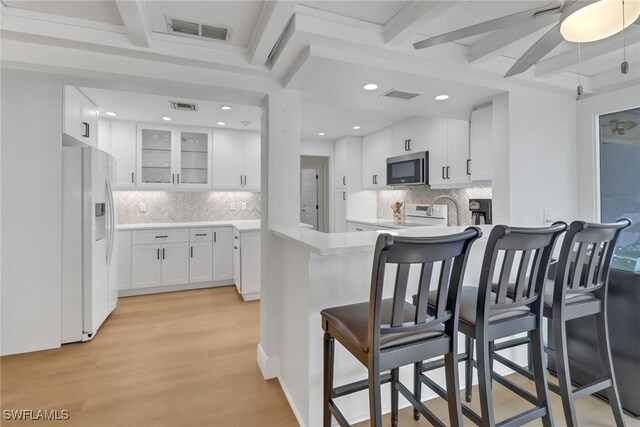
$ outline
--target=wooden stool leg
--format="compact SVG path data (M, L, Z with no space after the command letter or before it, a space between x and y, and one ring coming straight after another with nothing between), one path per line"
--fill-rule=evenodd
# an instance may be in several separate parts
M445 369L448 407L450 423L449 425L453 427L462 427L462 419L461 404L459 394L460 386L458 376L458 363L457 346L453 345L453 351L445 356Z
M625 424L622 408L615 378L615 374L612 363L606 312L599 313L595 316L596 326L597 345L603 374L607 377L611 379L612 385L607 391L610 405L613 412L617 427L623 427Z
M394 427L398 425L398 408L399 392L397 387L397 383L399 380L399 368L391 369L391 421L391 425Z
M465 336L465 349L467 358L465 362L465 399L469 404L472 400L473 373L473 368L472 364L474 344L474 339L469 336Z
M422 372L422 362L418 362L414 364L414 394L417 401L421 402L421 393L422 383L420 379L420 376ZM413 417L417 422L420 418L420 413L414 406L413 411Z
M368 379L369 402L370 410L370 426L375 427L382 427L381 389L381 385L379 368L377 364L370 364L369 368Z
M544 353L541 327L539 329L528 333L530 342L529 343L528 348L531 360L531 366L534 376L536 390L536 394L538 399L538 406L546 408L547 414L542 418L543 426L546 427L550 427L554 426L551 411L551 406L549 402L548 388L546 379L546 375L543 357Z
M479 337L476 339L477 351L477 359L480 401L481 407L482 425L491 427L495 426L495 420L493 410L491 376L491 360L490 355L489 344L490 343Z
M555 354L556 358L556 368L563 408L567 427L578 427L573 398L572 386L570 376L566 337L566 326L565 321L558 316L554 316L553 326Z
M334 356L335 342L333 337L329 332L325 332L323 345L324 353L323 361L324 365L323 372L324 376L323 381L323 427L331 427L332 418L330 409L331 397L333 386L333 376Z

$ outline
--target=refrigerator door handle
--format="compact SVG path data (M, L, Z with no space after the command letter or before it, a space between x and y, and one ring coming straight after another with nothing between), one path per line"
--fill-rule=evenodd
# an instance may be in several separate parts
M113 193L109 179L106 180L108 206L109 220L108 222L109 226L107 256L107 264L110 264L111 259L113 251L115 236L115 213Z

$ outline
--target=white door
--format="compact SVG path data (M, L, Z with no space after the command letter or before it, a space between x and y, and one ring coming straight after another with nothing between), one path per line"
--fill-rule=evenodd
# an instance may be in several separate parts
M393 136L392 128L386 128L376 134L376 137L374 141L374 148L373 161L375 166L374 173L374 188L382 188L387 186L386 178L387 174L387 158L392 156L393 144L392 146Z
M78 89L72 86L64 86L64 119L63 123L64 125L63 132L81 141L85 139L83 136L82 113L82 104L83 96L78 90Z
M244 190L256 191L260 190L261 168L261 134L258 132L245 132L244 139L243 164L244 176Z
M135 174L136 168L136 127L135 123L115 121L111 121L111 154L116 158L116 180L115 185L119 188L127 188L135 186L136 178Z
M195 129L186 129L178 132L178 148L177 152L179 157L177 164L179 165L179 173L177 181L180 187L187 188L206 188L210 187L211 182L211 136L209 132Z
M234 228L233 235L233 275L234 283L236 287L238 292L241 293L242 291L241 262L241 256L240 241L239 232Z
M244 181L243 154L243 131L223 130L215 129L213 135L213 185L215 189L238 190L242 190Z
M131 231L116 231L117 265L117 286L119 290L131 289L132 285L132 236Z
M344 190L336 191L334 198L334 232L347 232L346 220L347 200L346 202L347 194L346 189Z
M347 175L348 165L347 161L348 153L348 138L344 137L335 142L334 171L335 188L346 188L347 184Z
M374 189L377 187L375 183L376 179L375 174L376 174L377 150L377 141L381 138L377 135L381 132L379 132L365 136L362 141L362 189Z
M165 188L170 188L175 186L176 177L174 168L175 157L173 154L174 150L173 135L172 128L154 124L148 126L144 125L138 126L137 135L138 146L136 159L138 164L136 177L138 185L146 187Z
M429 137L430 141L429 154L429 181L430 185L447 183L446 174L448 146L448 130L447 119L431 119L429 123Z
M427 117L419 117L409 122L408 126L409 138L408 147L410 152L429 151L429 122Z
M170 243L162 245L161 255L162 261L162 286L180 284L184 284L189 282L189 243Z
M82 120L84 135L84 142L98 149L98 114L95 105L87 99L83 97L82 104Z
M231 280L234 276L234 268L233 229L229 227L223 228L213 228L213 281L224 280Z
M162 272L161 249L161 245L133 245L131 261L132 265L132 280L131 287L135 289L140 288L152 287L161 285Z
M212 280L212 263L213 243L210 241L204 241L202 242L193 242L190 244L189 275L189 282L191 283L208 282Z
M470 127L470 163L469 167L472 181L492 180L493 164L493 122L492 105L472 111Z
M261 252L260 243L260 231L246 231L241 233L241 258L240 263L242 271L242 287L241 291L244 298L247 294L255 294L260 292L260 256Z
M301 169L301 210L300 221L305 224L311 225L316 231L318 228L318 169Z
M469 176L467 172L467 161L469 158L469 122L464 120L448 120L448 163L449 169L447 175L447 183L452 184L464 184L469 182Z
M392 131L393 137L393 147L394 155L400 155L405 154L410 151L409 144L410 135L409 132L409 122L405 122L392 127Z

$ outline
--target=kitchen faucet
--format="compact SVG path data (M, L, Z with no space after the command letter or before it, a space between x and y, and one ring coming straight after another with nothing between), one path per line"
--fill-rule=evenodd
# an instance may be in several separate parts
M456 226L460 225L460 207L458 203L453 197L446 195L439 195L433 199L432 204L437 204L435 203L441 200L447 200L451 202L452 202L456 209Z

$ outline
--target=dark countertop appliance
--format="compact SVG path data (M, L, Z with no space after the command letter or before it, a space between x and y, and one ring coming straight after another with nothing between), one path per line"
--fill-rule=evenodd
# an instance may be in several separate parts
M492 224L492 199L469 199L469 209L472 214L472 221L474 225Z
M428 185L429 167L429 159L428 152L424 151L405 155L387 158L387 186L403 186Z

